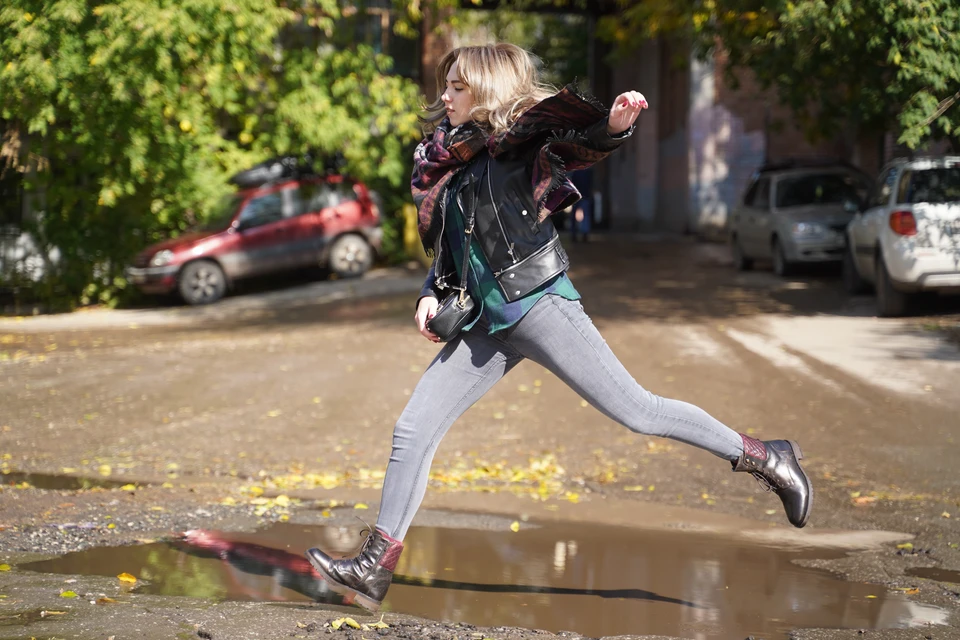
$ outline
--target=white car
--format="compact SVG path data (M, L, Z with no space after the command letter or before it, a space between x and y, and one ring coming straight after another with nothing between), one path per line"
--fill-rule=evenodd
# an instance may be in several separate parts
M907 313L912 294L923 291L960 294L960 156L940 156L927 158L894 160L882 170L863 212L857 214L847 227L847 247L843 267L844 285L852 294L874 286L877 294L877 311L879 316L897 316Z

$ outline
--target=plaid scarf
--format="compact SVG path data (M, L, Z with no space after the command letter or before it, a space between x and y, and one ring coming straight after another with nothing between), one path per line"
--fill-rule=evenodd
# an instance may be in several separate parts
M477 125L471 122L452 129L446 117L434 132L419 144L414 155L414 168L411 185L414 201L418 208L418 228L422 243L428 251L433 248L441 225L439 198L455 174L485 148L494 158L515 153L534 143L538 147L532 169L532 185L541 221L554 212L570 205L580 199L580 194L567 177L568 172L588 167L608 155L610 151L597 149L589 143L582 130L607 119L609 111L593 98L580 92L574 83L524 112L504 134L488 138Z

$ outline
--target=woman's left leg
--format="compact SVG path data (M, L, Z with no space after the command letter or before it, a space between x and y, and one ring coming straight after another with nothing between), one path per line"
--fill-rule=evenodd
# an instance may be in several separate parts
M784 440L760 441L734 431L698 407L685 402L664 398L651 393L638 384L617 359L578 302L551 295L541 299L509 333L507 340L520 354L547 368L601 412L635 432L665 437L691 444L732 462L734 470L750 472L775 491L782 502L790 522L799 528L805 525L812 509L813 487L798 461L803 457L796 442Z
M736 461L744 450L741 436L700 408L685 402L664 398L651 393L638 384L613 353L579 303L549 294L541 299L512 330L508 340L521 354L544 366L605 415L635 432L675 439L701 448L730 461Z

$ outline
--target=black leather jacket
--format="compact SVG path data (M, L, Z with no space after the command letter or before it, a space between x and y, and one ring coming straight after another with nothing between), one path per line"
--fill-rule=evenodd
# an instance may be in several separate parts
M465 216L469 217L471 207L475 207L475 229L472 241L479 245L506 299L512 301L519 299L568 268L569 260L552 221L547 218L540 221L537 213L531 174L537 148L531 147L524 153L508 157L493 158L483 151L460 171L468 172L460 180L454 179L451 184L459 185L456 196ZM434 249L434 259L418 300L425 296L442 298L461 284L442 231ZM605 119L584 130L582 138L598 151L609 153L618 147L632 132L633 128L614 138L607 133ZM474 197L469 188L471 173L478 181L478 197ZM449 194L442 194L441 205L445 224L446 210ZM488 157L489 164L484 172Z

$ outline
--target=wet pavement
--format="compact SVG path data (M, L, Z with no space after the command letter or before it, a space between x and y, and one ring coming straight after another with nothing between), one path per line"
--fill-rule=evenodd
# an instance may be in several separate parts
M842 555L822 549L799 550L739 542L714 535L686 532L645 532L595 525L525 525L518 532L465 530L434 527L412 528L383 611L397 611L442 621L575 632L592 637L633 634L721 638L785 638L791 630L807 628L867 629L924 627L945 623L948 611L910 601L902 594L879 586L844 581L825 571L800 567L793 560ZM330 591L302 555L307 548L319 544L331 552L348 553L357 547L356 529L279 523L257 533L241 534L194 530L175 540L135 546L90 549L50 560L20 565L21 570L67 574L114 576L126 572L138 577L137 593L244 601L312 601L342 605L341 597Z

